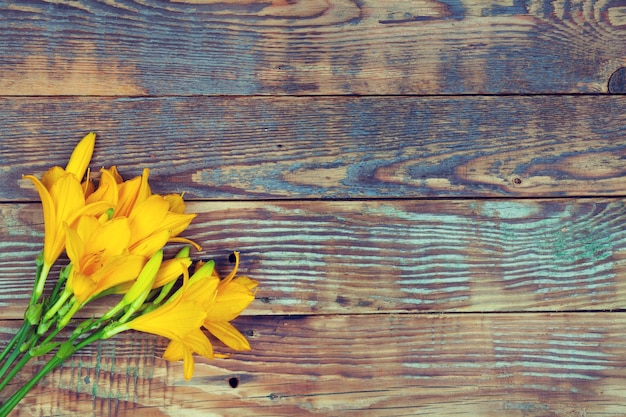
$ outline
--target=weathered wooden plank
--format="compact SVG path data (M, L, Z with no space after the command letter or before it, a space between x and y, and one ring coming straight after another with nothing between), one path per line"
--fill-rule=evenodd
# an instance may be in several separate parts
M6 95L82 95L307 94L565 93L606 92L611 74L626 64L626 22L623 3L573 0L558 3L542 0L525 2L474 0L470 1L396 0L321 0L252 2L245 0L191 0L171 2L95 1L32 1L4 2L0 5L0 93Z
M118 165L125 176L137 175L143 166L153 167L154 189L164 192L186 192L187 198L215 199L304 198L371 198L601 195L625 195L626 186L626 96L560 96L506 97L491 97L249 98L214 98L200 97L139 99L39 98L0 98L2 137L0 144L0 201L33 201L36 197L29 182L20 180L24 173L42 172L53 164L65 164L73 145L88 131L95 130L99 135L92 167Z
M119 335L114 339L86 349L49 377L29 395L14 417L52 416L207 416L270 415L274 416L315 415L401 416L405 415L506 416L613 416L626 414L626 316L622 313L576 313L572 314L491 314L299 316L241 318L236 325L250 335L253 351L235 353L230 359L210 361L198 358L194 379L183 382L181 364L168 364L160 358L166 343L164 339L141 335ZM7 329L12 323L2 322L2 339L8 338Z
M260 280L260 290L248 314L301 314L370 313L382 311L528 311L599 310L624 308L626 263L626 206L622 199L563 199L559 200L468 200L328 202L206 202L189 204L189 211L199 213L187 234L205 247L195 258L217 258L221 271L229 271L227 256L233 249L242 251L241 272ZM41 244L41 214L38 205L4 204L0 230L2 256L0 263L0 314L5 318L21 317L32 284L33 260Z

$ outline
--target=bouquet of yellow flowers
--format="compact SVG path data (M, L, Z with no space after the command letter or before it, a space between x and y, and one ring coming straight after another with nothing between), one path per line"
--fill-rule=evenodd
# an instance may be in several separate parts
M19 389L3 401L0 407L0 417L6 416L39 380L84 346L124 331L132 330L160 335L170 340L163 357L171 361L184 360L184 378L192 378L195 353L210 359L222 355L214 353L207 331L233 350L250 350L248 340L230 323L254 300L257 282L245 276L236 276L240 253L233 253L234 270L221 280L214 268L214 262L198 262L191 274L190 246L200 249L195 242L180 236L196 215L184 213L185 205L181 195L154 195L148 183L149 169L144 169L141 176L124 181L115 167L101 169L97 189L89 176L88 168L95 145L95 133L89 133L76 146L66 167L53 166L40 179L30 175L24 176L34 184L42 202L44 222L44 241L42 253L37 257L34 287L22 326L0 354L0 394L32 358L48 355L50 360ZM88 304L105 296L116 297L112 307L100 317L78 320L76 314ZM51 270L65 250L68 261L60 270L59 277L50 291L45 291ZM173 258L164 260L163 249L168 242L187 244ZM72 322L71 329L62 330Z

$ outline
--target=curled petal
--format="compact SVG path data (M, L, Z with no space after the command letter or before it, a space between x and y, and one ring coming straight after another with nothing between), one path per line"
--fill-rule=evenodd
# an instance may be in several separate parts
M216 322L204 321L204 327L212 333L216 337L225 344L232 349L242 351L251 349L248 341L233 325L227 322Z
M220 287L211 308L207 310L207 319L214 321L230 321L237 317L255 298L253 293L244 285L240 283L235 279L229 283L226 287Z
M214 358L213 348L209 340L200 329L194 329L182 340L171 340L163 355L164 359L171 361L175 361L184 360L184 375L186 380L190 380L193 375L194 365L193 352L210 359Z
M233 254L235 258L235 264L232 270L229 274L229 275L224 278L220 283L220 288L228 284L235 276L237 272L239 264L240 257L240 253L236 251Z
M169 194L163 196L168 202L170 207L169 211L176 213L183 214L185 210L185 203L182 197L182 195L178 194Z
M40 180L31 175L23 176L31 181L39 194L42 203L44 222L44 262L49 265L53 264L59 256L61 251L57 252L56 248L51 247L56 239L57 230L58 226L56 221L57 217L54 202L48 190Z
M168 212L165 217L161 223L160 228L162 228L170 230L171 236L176 236L186 229L194 218L196 217L196 214L183 214Z
M245 286L248 290L254 293L255 292L257 287L258 287L258 282L246 276L240 276L236 278L235 277L234 281L241 285Z
M41 179L42 184L48 189L60 178L67 173L64 169L58 166L54 166L46 171L43 175Z
M185 346L182 341L178 340L171 340L166 349L163 355L163 358L169 361L178 361L184 359L184 354Z
M107 201L112 207L116 207L118 205L119 197L119 193L118 184L113 174L108 170L102 169L98 188L87 198L86 202L91 203L97 201Z
M173 243L183 243L192 245L195 249L199 251L202 250L201 246L197 243L187 238L179 237L171 237L168 241L168 242Z
M112 166L107 170L105 169L115 180L117 184L121 184L123 181L123 179L119 173L116 166Z
M175 258L169 259L163 262L158 272L154 283L152 288L158 288L165 285L181 276L185 274L191 264L191 259L187 257L185 258Z
M192 378L194 369L195 361L192 352L188 349L184 349L183 353L184 353L183 363L184 365L184 376L185 380L188 380Z

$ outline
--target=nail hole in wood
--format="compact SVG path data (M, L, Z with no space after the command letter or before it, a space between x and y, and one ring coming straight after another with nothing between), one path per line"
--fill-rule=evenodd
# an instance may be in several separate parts
M522 181L521 178L517 177L516 176L513 180L513 183L516 185L521 185Z
M237 388L237 387L239 384L239 379L235 377L233 377L228 380L228 383L231 388Z
M229 256L229 262L231 263L235 263L236 261L236 257L234 253L231 253Z
M609 79L608 85L608 89L609 93L616 94L626 94L626 67L621 67L613 73Z

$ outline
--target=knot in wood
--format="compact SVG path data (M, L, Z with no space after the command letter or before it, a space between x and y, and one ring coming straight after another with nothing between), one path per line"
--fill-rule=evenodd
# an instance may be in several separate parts
M609 79L608 85L608 89L609 93L616 94L626 94L626 67L621 67L613 73Z

